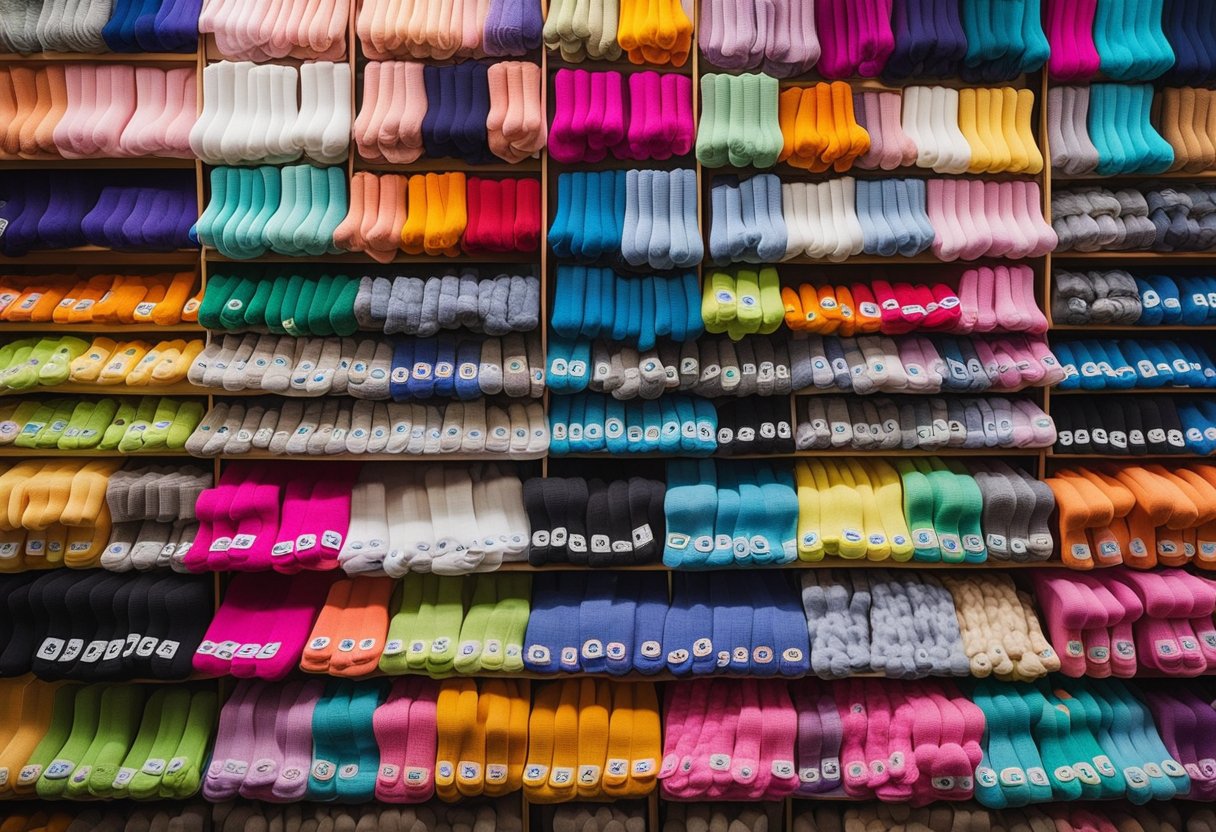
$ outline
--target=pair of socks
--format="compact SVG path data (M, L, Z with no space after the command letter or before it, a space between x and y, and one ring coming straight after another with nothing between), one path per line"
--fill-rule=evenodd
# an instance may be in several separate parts
M247 4L234 3L229 0L207 0L197 18L197 29L199 33L212 35L219 54L227 60L265 62L286 58L308 60L341 61L346 57L346 41L349 13L349 0L304 7L277 4L270 0L255 0Z
M537 567L550 563L570 563L598 568L648 564L657 561L664 528L663 504L665 488L661 481L636 477L608 482L599 479L544 477L525 480L523 495L532 537L528 553L528 562Z
M660 0L654 4L637 0L622 0L619 5L616 41L631 63L684 66L692 49L693 15L691 9L686 7L684 0Z
M252 259L270 251L287 256L317 256L340 251L335 242L335 233L348 211L347 186L344 169L340 167L323 168L305 164L281 167L265 166L254 168L215 167L211 170L209 203L195 224L193 232L199 243L232 259Z
M867 170L893 170L902 166L915 165L919 157L919 149L904 129L902 122L902 95L897 92L862 91L853 94L853 110L856 123L869 135L869 149L853 162L859 168Z
M26 158L56 157L71 158L159 156L189 158L188 134L196 116L195 71L191 68L167 69L123 65L70 64L62 67L52 65L40 69L17 67L0 72L0 102L7 125L0 146L8 156Z
M1196 325L1207 324L1214 314L1212 310L1216 296L1216 289L1209 279L1190 275L1173 277L1166 275L1139 275L1134 278L1141 313L1135 322L1143 326L1169 325L1173 324ZM1092 277L1094 273L1089 273L1098 289L1102 281ZM1105 280L1111 279L1108 275Z
M375 0L359 5L355 29L363 54L374 61L397 57L411 57L415 59L443 60L454 57L522 56L540 47L542 26L541 6L536 0L491 0L487 3L458 2L450 12L450 19L437 22L432 0L422 0L412 13L404 13L394 4L385 0Z
M688 77L677 73L638 72L629 74L627 96L622 74L614 71L600 72L561 68L554 76L555 113L548 140L549 155L561 164L590 163L604 160L609 154L618 159L663 160L688 154L692 149L696 130L692 110L692 83Z
M726 166L768 168L775 164L782 152L782 122L779 118L778 95L779 91L777 79L761 73L747 73L739 75L711 74L701 76L701 114L696 145L697 159L708 168Z
M970 147L969 173L1012 173L1038 175L1042 170L1044 161L1035 138L1037 132L1030 123L1035 101L1034 94L1029 90L1004 87L967 89L959 90L958 122L959 128Z
M682 452L700 456L710 455L716 449L717 418L711 403L706 400L680 395L663 396L656 400L643 402L634 400L622 402L597 393L581 393L553 398L548 411L550 453L556 457L571 454Z
M881 449L928 450L945 447L980 448L1043 448L1052 446L1056 438L1053 421L1039 406L1027 399L946 399L908 400L884 398L858 400L819 396L808 396L796 427L796 446L798 450L823 449L877 450Z
M816 69L825 78L834 80L859 76L873 78L881 74L895 46L894 36L891 26L889 4L876 0L828 0L815 6L815 22L821 53Z
M189 134L193 154L211 165L284 164L304 156L320 165L338 164L346 160L351 130L351 72L348 64L319 61L303 63L298 67L222 61L208 65L203 72L203 108Z
M635 346L640 350L650 350L662 337L681 343L697 339L704 331L698 300L701 292L696 273L691 271L673 276L638 276L605 268L558 265L550 324L552 331L563 338L602 338Z
M778 114L783 143L778 159L793 166L815 172L824 172L831 166L837 173L846 171L872 150L873 137L871 131L882 127L878 118L870 129L862 126L856 112L856 99L847 82L835 82L804 87L790 87L780 94Z
M1057 233L1044 221L1041 195L1037 183L1021 181L987 182L976 180L929 179L927 186L926 212L934 230L933 252L940 259L948 261L959 259L969 260L981 257L1000 257L1015 259L1039 257L1057 247Z
M1163 30L1163 10L1161 6L1139 4L1122 0L1098 0L1093 15L1093 43L1099 58L1098 69L1107 78L1123 82L1155 79L1170 69L1175 60L1175 53Z
M781 212L786 234L785 252L776 259L810 258L841 262L863 252L864 237L857 207L857 181L852 177L840 177L818 182L789 182L781 184ZM728 223L733 219L732 205L727 200L720 211L715 204L711 216L711 255L713 251L713 237L719 215L725 214ZM919 209L909 203L907 207L909 221ZM729 199L732 195L728 189L722 194ZM719 191L715 187L711 192L711 197Z
M969 661L971 675L981 678L994 677L1010 681L1033 681L1061 668L1061 658L1045 637L1030 596L1017 590L1008 575L1000 576L948 577L943 580L956 608L963 648Z
M820 59L820 49L815 17L810 8L789 0L779 0L770 6L750 0L741 4L718 2L703 3L700 12L698 39L701 55L714 67L732 70L760 70L775 77L784 78L808 72Z
M891 27L894 38L894 48L888 57L882 73L883 79L889 83L915 78L957 76L969 42L961 21L962 5L952 0L893 0L891 11Z

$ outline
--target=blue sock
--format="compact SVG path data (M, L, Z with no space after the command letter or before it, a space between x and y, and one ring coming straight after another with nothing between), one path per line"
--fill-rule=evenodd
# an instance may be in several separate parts
M577 572L564 571L556 573L540 573L534 576L531 606L524 642L524 664L528 671L538 673L570 672L579 670L579 650L573 643L578 636L578 628L570 625L579 620L580 608L586 589L585 576Z
M668 486L664 500L664 512L667 531L663 556L663 564L672 569L704 563L714 546L714 524L717 508L717 493L715 469L712 461L679 460L668 463L666 477Z
M717 443L716 439L718 431L717 412L711 401L698 397L693 397L692 401L696 422L698 446L696 454L709 456L717 450Z
M604 428L606 448L609 454L618 455L627 453L630 440L627 435L626 412L625 403L612 397L605 397L605 417Z
M586 592L579 607L578 618L578 636L580 644L580 670L589 673L604 673L607 669L605 624L619 615L615 607L618 601L617 573L609 571L597 574L595 581L588 581Z
M767 523L764 533L774 554L773 562L782 564L794 562L797 558L797 523L799 510L793 473L787 466L765 466L760 468L760 487L764 503L768 510Z
M342 802L363 803L373 800L379 767L379 752L372 726L374 712L384 699L386 692L386 683L381 679L352 685L347 717L352 728L352 743L343 749L343 763L334 779L338 797Z
M714 549L706 560L704 565L714 568L732 566L735 560L734 533L741 505L734 465L719 465L717 469L717 510L714 522Z
M337 774L342 758L354 744L355 740L350 724L349 705L353 686L350 682L333 680L326 683L324 692L314 708L312 720L313 748L313 763L310 769L307 793L308 800L321 801L332 801L338 796L337 783Z
M637 348L641 351L653 349L656 343L656 286L662 278L647 276L636 282L640 290L639 319L639 330L637 342Z
M456 354L454 385L454 393L457 399L466 401L478 398L483 394L480 385L480 359L482 348L482 342L471 338L462 341L457 349Z
M666 654L668 670L677 675L711 673L716 666L717 660L712 641L713 619L705 576L692 573L681 573L673 576L673 596L664 627L663 644Z
M582 396L585 402L582 418L582 445L584 453L598 453L606 450L605 429L607 397L602 395Z
M402 402L411 400L411 390L409 382L412 374L415 339L399 339L394 342L394 350L392 360L392 367L389 377L391 398L397 402Z
M667 585L665 580L652 579L647 573L636 576L637 583L635 614L633 625L634 644L632 649L633 665L638 672L645 674L654 674L666 668L667 661L663 641L666 619L669 609Z
M681 449L682 427L680 415L675 404L677 397L669 396L661 396L658 401L661 422L659 445L659 451L666 454L678 454Z
M798 593L790 586L786 575L782 572L760 571L758 577L767 583L769 595L773 599L775 614L773 621L774 647L780 674L786 676L804 676L810 673L810 653L809 636L805 612Z
M711 572L708 576L713 612L713 642L717 655L717 666L720 671L735 674L744 674L749 672L751 665L751 647L753 610L750 592L738 582L752 580L755 576L749 573L737 573ZM803 630L807 629L804 618Z
M637 614L637 600L641 595L640 585L642 581L662 577L642 574L621 573L615 577L616 590L611 608L603 621L603 634L606 672L613 675L624 675L634 670L635 621Z

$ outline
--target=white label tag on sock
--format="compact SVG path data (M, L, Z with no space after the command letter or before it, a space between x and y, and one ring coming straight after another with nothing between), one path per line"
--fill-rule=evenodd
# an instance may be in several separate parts
M265 644L257 652L255 658L260 659L269 659L274 657L282 646L281 642L278 641Z
M40 659L50 661L54 660L58 656L64 645L64 641L60 639L48 637L44 641L37 652L36 656Z
M112 788L122 789L128 786L138 772L138 769L127 767L120 767L112 783Z
M323 782L327 782L335 776L337 767L334 763L323 759L317 759L313 764L311 772L312 776L319 781Z
M149 758L144 764L141 769L144 773L152 775L161 775L164 771L168 762L161 758ZM228 770L228 765L234 762L229 760L225 765L225 770Z

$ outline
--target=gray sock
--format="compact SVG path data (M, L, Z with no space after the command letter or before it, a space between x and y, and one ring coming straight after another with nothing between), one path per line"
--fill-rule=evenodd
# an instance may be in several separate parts
M637 350L630 346L621 346L614 355L614 373L618 358L621 371L621 385L612 392L615 397L622 400L638 398L641 384L640 363L640 357Z
M502 344L500 338L486 337L482 344L478 374L478 385L484 395L496 395L502 392L504 382Z
M677 388L681 391L691 391L699 386L701 375L700 350L697 342L692 339L681 344L678 368L679 384Z
M695 392L710 399L723 395L722 372L719 341L715 339L706 341L700 345L700 379Z
M412 425L411 419L413 410L409 405L394 403L389 403L387 407L390 430L388 441L385 449L385 453L400 454L405 452L408 446Z
M503 389L506 395L517 398L528 396L531 391L531 381L529 373L527 351L523 335L512 333L502 337L503 367Z
M372 426L372 419L375 405L369 401L355 401L351 408L351 426L346 438L346 451L353 454L366 453L371 436Z
M235 402L230 405L225 419L203 448L201 452L203 456L215 456L226 452L228 441L232 439L243 423L246 409L245 404L240 402Z
M334 429L337 423L341 400L334 398L327 398L323 402L317 428L308 439L305 452L309 455L321 455L325 453L328 444L331 440Z
M507 453L511 446L511 427L507 413L497 406L491 406L486 409L487 433L485 444L485 449L487 453L502 454Z
M503 336L513 330L509 322L509 300L511 292L511 277L504 274L495 278L481 281L479 296L479 311L484 332L489 335Z
M263 419L266 408L252 403L247 409L240 425L233 435L228 439L224 449L224 453L241 454L248 453L252 447L253 437Z
M545 383L545 374L546 370L544 353L541 347L539 332L532 332L525 336L525 345L529 370L530 389L529 395L534 398L540 398L544 395Z
M200 422L186 442L185 449L194 456L202 455L203 450L218 430L227 419L228 403L220 401L216 403Z
M1014 484L1011 478L986 470L979 470L974 473L974 478L981 492L983 502L982 527L985 533L985 542L990 556L996 560L1007 561L1011 559L1010 542L1007 535L1017 504L1017 497Z
M480 325L478 292L479 288L478 273L471 269L466 269L459 275L459 289L456 307L456 320L458 325L465 328L474 329Z
M853 420L845 399L837 397L830 397L827 402L826 409L827 417L830 433L830 447L837 449L848 448L854 445L854 433Z
M300 419L286 444L285 453L289 455L303 455L307 453L309 440L319 427L323 406L320 401L310 401L303 408Z
M767 343L765 338L745 338L734 344L735 355L738 362L740 382L736 390L736 396L750 396L759 394L759 360L756 354L756 345L762 342ZM769 364L769 386L771 389L772 368L770 359Z
M447 274L440 279L439 294L436 311L436 319L440 329L452 329L458 326L457 316L461 282L460 276L455 274Z
M346 447L346 439L349 433L351 425L351 408L344 406L339 408L332 429L329 433L328 439L323 450L324 455L332 455L345 453Z
M657 350L651 350L640 354L639 359L639 365L640 385L638 393L641 399L652 400L659 398L666 388L668 379L667 368Z
M251 444L252 448L263 450L268 449L280 417L280 410L275 407L266 407L264 411L262 418L254 433Z
M346 395L348 389L349 373L359 343L354 338L344 337L339 340L339 358L333 374L330 391L332 395Z
M539 312L540 290L538 278L532 275L525 276L511 276L507 304L507 322L513 331L531 331L539 327Z
M675 390L679 388L680 382L679 372L680 356L680 346L673 342L664 340L658 344L658 354L664 370L664 390Z
M371 422L371 429L367 445L366 454L380 454L385 452L391 433L391 419L385 402L376 402L373 406Z
M269 450L276 455L286 454L288 444L303 417L305 404L302 400L289 399L282 404L274 432L269 444Z

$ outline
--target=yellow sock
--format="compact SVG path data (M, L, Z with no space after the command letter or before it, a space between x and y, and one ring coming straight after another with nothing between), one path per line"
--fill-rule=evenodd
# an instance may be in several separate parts
M617 42L623 50L630 51L638 49L640 45L639 36L639 8L646 0L621 0L619 10L617 34Z
M590 678L579 679L578 733L577 738L578 753L577 792L580 798L588 799L600 797L608 743L610 710L612 706L611 683Z
M180 356L180 349L186 342L181 339L174 341L162 341L150 347L125 377L124 381L127 386L147 386L150 382L152 369L167 351L177 349Z
M125 382L127 376L138 364L151 348L150 344L141 340L136 340L122 343L113 351L96 379L96 383L106 385L121 384Z
M704 325L707 331L714 334L720 334L726 331L728 326L734 321L737 313L738 299L735 278L729 272L718 270L711 273L710 278L706 283L703 295L701 312Z
M867 546L866 553L867 560L887 560L890 556L889 538L882 523L882 515L876 500L874 489L867 472L856 460L850 459L845 462L849 473L853 480L855 490L859 496L863 514L863 532Z
M825 549L828 553L847 558L860 558L865 555L866 545L862 531L863 518L861 505L846 472L833 462L825 461L824 466L828 487L820 495L821 519L821 531Z
M799 460L795 468L799 512L797 532L798 536L798 555L800 560L810 562L821 561L824 556L824 547L820 527L820 494L812 468L814 466L823 467L816 461Z
M407 217L401 232L401 248L410 255L418 255L424 253L428 211L428 191L426 174L416 174L409 177L407 188Z
M1020 139L1020 143L1027 157L1023 172L1030 174L1038 174L1043 170L1044 160L1035 138L1036 132L1032 125L1032 118L1035 100L1033 92L1027 88L1016 91L1015 122L1015 129Z
M511 699L514 695L510 681L496 680L483 680L478 705L479 717L484 727L484 770L481 792L489 796L503 795L508 784L509 760ZM461 794L467 794L465 790L461 787Z
M458 712L463 721L467 721L457 759L455 783L460 796L475 797L482 795L484 788L486 757L487 724L491 714L491 705L495 697L484 697L480 695L475 682L470 690L462 691L458 704Z
M609 718L608 737L604 767L601 780L601 789L605 795L616 798L629 796L629 775L632 763L631 757L632 739L634 734L633 713L633 684L621 684L614 687L611 713Z
M22 692L21 708L17 729L0 751L0 797L12 794L14 785L21 771L49 728L55 701L55 693L61 684L43 682L24 677L27 681Z
M971 160L967 171L973 173L982 173L988 171L991 164L992 154L979 129L979 105L977 99L983 92L974 88L963 88L959 92L958 125L971 150Z
M69 526L85 526L93 524L106 505L105 497L109 479L122 465L122 460L93 460L77 468L71 481L69 494L59 516L60 521Z
M1012 163L1012 150L1009 145L1006 130L1005 101L1002 89L998 88L984 90L989 103L990 132L993 142L991 146L993 154L992 166L989 172L1003 172L1009 170ZM1013 120L1009 119L1008 123L1012 124Z
M632 684L633 706L629 795L641 797L653 791L656 782L659 760L662 754L661 745L662 730L660 722L658 701L654 686L648 682Z
M910 560L913 554L913 546L903 509L902 482L897 471L887 462L876 459L868 459L864 464L869 477L883 526L886 531L892 560L902 562Z
M510 702L509 722L508 781L502 793L510 793L520 790L523 785L523 776L528 757L529 747L529 739L528 735L531 697L530 684L527 680L516 680Z
M117 342L103 336L96 338L85 353L73 360L70 366L69 377L72 382L79 383L90 383L95 382L104 368L109 357L118 346Z
M77 466L63 462L53 462L47 464L40 473L37 479L26 484L23 493L23 508L20 525L28 530L44 530L52 524L59 521L68 503Z
M172 349L165 352L151 371L151 382L155 384L173 384L185 381L189 368L205 348L205 342L200 339L194 339L184 343L180 349Z
M556 713L563 688L563 683L553 682L539 688L530 711L528 735L529 746L522 781L525 797L529 800L540 800L547 791L547 786L554 760L555 726Z
M435 771L435 793L445 801L452 802L459 799L460 794L456 784L456 766L465 742L465 735L477 717L476 700L476 683L471 680L447 680L442 683L436 706L437 738L437 759ZM471 694L472 700L466 698L466 694Z

